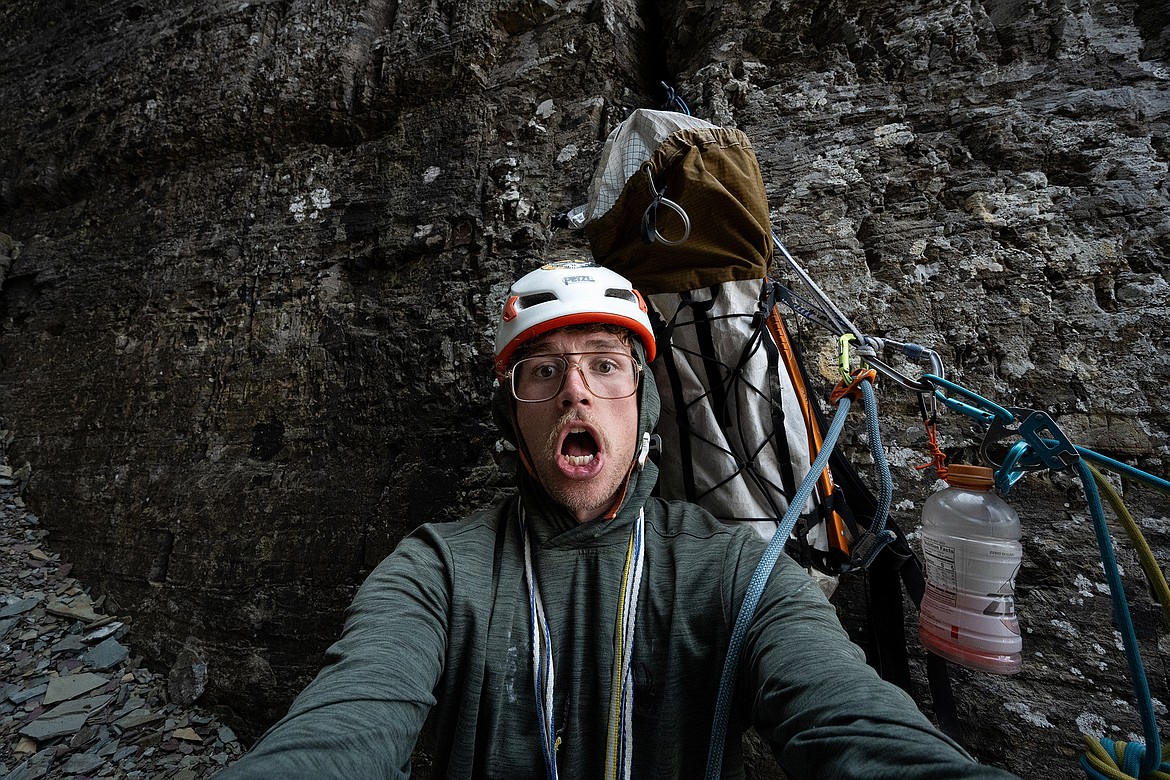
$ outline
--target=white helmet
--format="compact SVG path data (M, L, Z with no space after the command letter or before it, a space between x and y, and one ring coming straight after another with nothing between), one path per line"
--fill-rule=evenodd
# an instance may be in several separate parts
M641 340L646 352L646 361L652 361L655 355L655 342L644 299L625 277L594 263L586 261L553 261L524 276L513 284L502 312L495 340L495 369L500 378L506 373L510 359L519 346L543 334L561 327L578 324L611 324L629 329Z

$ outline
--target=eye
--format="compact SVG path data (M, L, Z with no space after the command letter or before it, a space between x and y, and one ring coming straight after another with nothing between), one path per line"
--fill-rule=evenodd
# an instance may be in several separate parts
M621 366L618 360L612 356L605 355L596 357L591 367L591 372L601 375L607 375L616 373L621 370Z
M529 372L529 376L535 380L545 381L557 378L560 374L562 370L561 365L555 361L539 361L534 361Z

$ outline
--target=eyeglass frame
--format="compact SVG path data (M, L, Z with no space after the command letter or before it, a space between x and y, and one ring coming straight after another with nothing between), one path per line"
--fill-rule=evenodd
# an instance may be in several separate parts
M644 368L635 355L617 350L592 350L580 352L541 353L526 355L515 361L502 377L507 380L512 397L517 401L524 403L543 403L553 399L562 392L571 368L575 368L581 376L585 388L596 397L605 400L619 400L633 396L638 392ZM630 359L634 369L634 382L632 391L624 396L608 397L599 395L589 386L588 379L578 361L568 361L569 356L587 356L590 355L620 355ZM566 367L556 390L546 398L538 400L525 399L518 396L515 384L515 367L524 361L536 358L560 358L565 362Z

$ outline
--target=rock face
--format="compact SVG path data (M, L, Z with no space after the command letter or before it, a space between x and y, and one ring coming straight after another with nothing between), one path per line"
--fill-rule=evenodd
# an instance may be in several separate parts
M183 660L182 688L233 712L242 733L252 735L279 715L316 669L362 576L419 522L456 519L508 487L488 409L492 321L512 277L552 251L584 252L581 236L551 227L554 216L581 202L603 139L628 108L661 103L660 80L676 86L698 116L747 131L764 168L775 226L815 279L867 333L938 348L952 378L1001 404L1047 410L1075 442L1164 476L1170 449L1169 361L1170 235L1170 9L1140 0L936 2L569 1L171 3L164 11L125 1L63 9L14 0L0 8L0 96L6 112L0 140L0 420L13 434L9 459L33 466L24 491L59 551L116 612L134 615L133 641L165 669ZM1026 631L1025 672L1009 681L960 672L959 709L980 757L1036 778L1067 775L1084 732L1126 739L1140 732L1078 483L1066 473L1030 476L1010 494L1025 523L1020 612ZM902 524L908 531L930 486L912 466L927 459L913 396L890 384L880 393ZM1120 551L1156 697L1166 700L1170 639L1127 544ZM1170 537L1166 500L1128 482L1125 491L1165 569ZM942 445L955 460L974 461L978 440L964 416L942 415ZM824 332L801 328L811 360L836 348Z

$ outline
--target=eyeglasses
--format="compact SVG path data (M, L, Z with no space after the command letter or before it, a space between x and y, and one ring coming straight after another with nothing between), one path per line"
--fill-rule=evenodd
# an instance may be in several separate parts
M594 396L604 399L618 399L628 397L636 391L642 367L631 355L619 352L584 352L532 356L517 361L505 375L510 381L512 393L517 400L524 402L542 402L555 397L562 390L570 365L580 371L586 386ZM577 357L577 361L569 362L568 357Z

